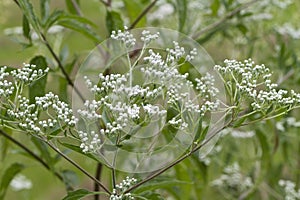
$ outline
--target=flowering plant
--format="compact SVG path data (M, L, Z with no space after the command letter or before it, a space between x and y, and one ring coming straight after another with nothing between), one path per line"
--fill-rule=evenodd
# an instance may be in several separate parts
M136 189L180 162L205 146L219 133L226 128L242 126L251 123L276 117L298 107L300 102L300 94L293 91L281 90L276 89L277 85L271 82L271 74L269 69L263 65L257 65L250 59L243 62L232 60L224 60L224 66L218 65L214 67L223 82L229 100L218 99L219 90L215 84L213 76L207 73L194 79L188 79L189 74L180 72L180 66L193 60L197 55L196 49L192 49L187 55L185 49L174 41L174 48L165 50L165 54L157 53L151 48L147 51L148 45L159 37L159 33L152 34L148 31L143 31L140 39L144 44L137 59L131 63L130 54L126 54L129 68L127 73L99 74L97 82L93 83L87 76L84 77L86 85L93 95L93 99L84 101L83 108L77 110L78 116L77 118L68 104L60 100L58 96L50 92L42 96L36 96L32 102L24 95L25 87L41 80L48 72L49 68L43 70L33 65L26 65L22 68L9 71L7 67L2 67L0 81L2 98L1 100L2 126L22 131L46 143L76 167L86 173L81 167L62 153L53 141L65 137L73 140L76 147L80 147L83 154L91 154L113 171L113 189L112 193L102 182L97 182L112 199L127 199L142 198L144 193L134 193L134 189ZM155 162L158 157L150 157L158 151L162 153L159 146L154 148L159 137L160 144L164 140L169 141L174 133L177 142L171 144L183 149L179 154L158 167L156 172L145 178L141 178L137 174L137 179L128 177L121 184L115 184L116 179L115 170L120 168L122 162L128 163L129 157L117 160L119 155L126 156L121 150L129 154L135 149L140 148L141 159L135 161L129 159L133 168L126 168L136 172L144 163ZM124 31L113 32L111 37L121 43L128 49L135 45L136 39L125 27ZM226 123L216 128L205 118L210 113L222 113ZM113 155L113 160L109 161L107 155ZM153 132L155 140L147 134ZM208 130L213 130L211 135L207 136ZM135 75L143 76L138 81ZM144 148L147 152L146 157L142 151ZM145 147L147 143L151 143L150 147ZM59 137L59 132L65 134ZM74 196L74 191L68 194ZM147 160L147 156L152 158ZM215 185L220 182L215 181ZM233 184L231 180L229 184Z
M57 199L62 198L66 200L87 198L102 199L200 199L299 199L298 157L299 143L297 114L294 110L299 107L300 99L297 84L299 80L298 53L295 43L299 38L298 28L292 24L292 17L288 14L290 23L282 26L276 22L288 20L277 13L287 10L292 11L299 3L291 1L265 0L261 1L221 0L202 2L195 0L146 0L142 1L114 0L86 1L84 5L78 0L65 0L66 7L60 9L49 0L40 0L39 10L28 0L0 1L0 7L17 5L22 12L22 27L8 28L4 32L22 45L24 54L39 54L21 67L0 66L0 148L1 152L0 199ZM89 42L96 47L82 60ZM208 49L214 60L224 60L216 65L200 44ZM177 31L161 28L133 29L146 26L157 27L167 27ZM35 179L43 177L43 184L37 185ZM99 19L106 27L96 25ZM14 56L14 62L25 59ZM92 181L93 187L86 185Z

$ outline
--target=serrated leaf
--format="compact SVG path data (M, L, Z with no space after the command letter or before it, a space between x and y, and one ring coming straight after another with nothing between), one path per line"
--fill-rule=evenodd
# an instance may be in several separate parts
M19 6L23 13L26 17L28 21L32 27L36 32L40 37L40 35L39 20L34 12L32 4L28 1L30 0L15 0L17 1Z
M41 78L35 81L29 85L29 97L30 103L34 103L35 101L35 97L45 96L45 90L47 82L47 75L46 75ZM46 59L42 56L35 56L30 62L30 64L32 64L36 65L36 69L42 69L43 71L48 67L47 64Z
M84 189L78 189L78 190L67 193L69 194L62 199L64 200L77 200L82 198L86 196L94 194L94 193Z
M178 29L179 31L183 31L187 15L187 0L176 0L177 5L178 17L179 21L179 25Z
M15 176L26 167L22 164L18 163L14 163L3 172L0 183L0 199L4 199L7 189L10 183Z
M112 10L107 10L106 19L106 26L109 33L110 35L113 30L122 30L124 28L124 24L120 13L117 12Z
M25 15L23 15L23 19L22 28L24 37L26 38L30 41L31 41L30 30L30 25Z

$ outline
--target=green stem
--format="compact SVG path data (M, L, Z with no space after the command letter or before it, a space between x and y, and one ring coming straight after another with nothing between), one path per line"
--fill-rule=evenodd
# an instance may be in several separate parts
M186 154L177 160L170 164L164 168L155 172L143 180L126 190L124 193L126 193L130 192L135 189L149 181L160 175L174 166L178 164L187 158L193 153L197 151L207 144L214 136L224 129L228 127L231 123L231 121L224 126L218 130L210 137L202 143L200 145L196 146L190 151Z
M228 13L222 18L218 21L214 23L209 25L193 35L192 38L195 39L199 39L199 37L208 32L209 32L222 25L228 20L230 19L235 15L239 13L243 10L247 8L253 4L257 2L258 2L258 0L254 0L252 1L251 1L242 5L239 7Z
M129 28L129 29L133 29L142 18L150 11L153 6L154 8L154 6L158 0L155 0L151 2L140 14L134 21Z
M28 148L18 141L2 130L0 130L0 134L15 144L21 148L31 156L38 162L47 169L47 170L52 171L49 165L43 160ZM57 172L53 172L56 177L63 182L64 180L62 176ZM70 190L74 190L70 185L69 188Z
M74 161L62 152L49 141L43 139L38 137L40 139L46 143L48 145L56 152L71 164L77 168L79 170L91 179L100 186L103 190L109 194L111 194L111 193L108 188L104 185L98 180L93 176L90 174L84 169L80 166Z

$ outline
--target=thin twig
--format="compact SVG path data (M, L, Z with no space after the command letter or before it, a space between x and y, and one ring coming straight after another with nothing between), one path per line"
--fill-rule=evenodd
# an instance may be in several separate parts
M103 0L100 0L101 4L102 3L107 7L111 7L111 0L108 0L107 2Z
M71 0L71 2L75 9L77 14L80 16L82 16L82 14L79 6L76 1L77 0Z
M84 97L83 96L77 87L76 87L66 71L63 66L59 58L54 51L47 40L44 34L42 33L40 33L43 41L46 46L50 52L53 57L56 61L58 65L58 66L62 72L68 83L75 91L78 95L82 101L84 101Z
M103 166L100 162L99 164L98 162L96 171L95 176L95 178L100 181L102 169L102 165ZM94 190L95 192L99 192L100 190L100 189L99 185L95 182L94 183ZM100 196L99 195L98 193L94 195L94 199L97 200L98 200Z
M195 39L199 39L200 36L216 28L221 25L226 21L231 18L235 15L239 13L241 11L247 8L253 4L257 2L258 2L258 0L254 0L247 3L245 3L232 11L228 13L222 18L218 21L214 23L209 25L193 35L192 38Z
M98 180L93 176L90 174L84 169L74 161L62 152L49 141L41 139L43 141L49 145L52 149L65 159L79 170L91 179L100 186L103 190L109 194L111 194L111 193L108 188L104 185Z
M129 29L133 29L137 24L150 10L156 3L158 0L155 0L149 4L140 14L134 21L129 28Z
M65 70L58 56L57 56L52 48L49 43L45 35L41 32L39 33L43 42L46 46L48 50L49 50L51 54L54 58L58 65L58 66L62 72L68 83L75 91L78 95L82 101L84 101L84 97L83 96L79 90L74 84L68 74ZM14 1L20 8L20 5L17 0L14 0Z
M231 121L217 131L210 137L202 143L199 145L195 147L190 151L186 154L177 160L170 164L164 168L155 172L143 180L139 182L125 191L124 193L127 193L137 188L147 182L151 180L160 175L174 166L178 164L187 158L192 154L200 149L205 145L212 139L213 139L215 135L221 131L226 128L231 124Z
M41 158L28 148L24 145L18 141L2 130L0 130L0 134L2 135L9 140L21 148L31 156L38 162L46 168L47 170L52 171L50 166ZM53 172L56 177L63 182L64 182L64 178L57 172L53 171L55 172ZM73 190L72 186L69 186L69 189L72 190Z

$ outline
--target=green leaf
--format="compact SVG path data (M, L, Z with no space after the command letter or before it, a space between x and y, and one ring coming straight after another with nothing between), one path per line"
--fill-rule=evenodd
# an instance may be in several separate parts
M64 77L58 77L59 81L59 95L61 100L65 102L69 102L68 95L68 85L69 85L67 81ZM75 62L76 64L78 58L76 56L71 62L64 65L65 67L65 71L69 74L71 73L75 65ZM63 50L60 52L64 52L64 50ZM64 57L62 54L61 57Z
M261 129L257 129L256 131L256 135L260 143L260 146L262 150L262 154L261 159L262 160L264 165L267 165L269 162L271 154L269 153L271 152L269 144L267 140L267 137L266 136Z
M62 142L59 143L61 144L69 149L81 154L90 158L98 162L100 161L100 160L96 158L93 154L89 153L83 153L81 148L80 147L75 145Z
M67 28L75 31L80 33L84 35L88 38L92 40L96 43L98 43L102 40L101 39L97 33L93 30L92 31L92 26L96 26L94 23L87 19L82 17L77 16L63 15L64 16L60 16L56 23Z
M124 24L121 16L120 13L117 12L112 10L113 11L107 10L106 21L106 26L109 33L110 35L113 30L122 30L124 28Z
M79 180L77 175L74 171L68 170L64 170L61 172L62 178L63 176L63 181L65 184L67 189L70 190L68 189L72 188L78 184L79 184Z
M7 138L3 137L0 138L1 139L0 142L1 158L1 161L4 161L5 157L6 157L9 145L9 140Z
M50 12L50 6L49 4L50 0L40 0L40 7L42 22L44 22L48 19Z
M183 31L187 15L187 0L176 0L177 4L177 8L179 21L179 25L178 29L179 31Z
M73 3L72 4L72 0L65 0L67 8L67 10L71 13L75 15L76 13L77 15L77 11ZM79 3L79 0L75 0L78 5L79 5L80 1Z
M12 180L18 173L24 169L24 165L23 165L19 163L15 163L8 167L4 172L2 175L0 183L0 199L4 199L7 189L9 185Z
M45 76L37 80L29 85L29 97L30 103L34 103L35 101L35 97L45 96L45 91L47 80L47 75L45 75ZM46 59L42 56L35 56L30 62L30 64L32 64L36 65L36 69L40 69L44 70L47 68L47 64Z
M25 15L23 15L23 24L22 28L23 30L23 34L25 38L29 39L29 41L31 41L30 30L30 25Z
M48 32L47 31L52 25L56 23L59 18L64 15L66 14L63 11L57 10L51 13L51 14L43 24L44 30L44 32Z
M172 177L159 177L149 182L142 185L136 189L134 191L135 194L138 194L147 191L152 191L157 189L168 188L172 187L173 186L177 186L189 184L193 184L192 183L184 181L176 180Z
M63 21L70 22L68 21L75 22L79 23L83 25L88 25L94 27L92 28L97 28L97 25L90 20L84 17L79 16L75 15L71 15L65 14L63 15L61 15L59 19L59 22Z
M69 194L62 199L65 200L77 200L87 196L90 195L94 194L94 192L91 192L87 190L83 189L78 189L78 190L67 193Z
M31 137L31 140L36 147L39 151L41 156L50 167L52 170L53 168L54 161L50 154L48 147L44 142L39 139L35 137Z
M142 1L124 0L125 5L128 17L129 17L130 21L130 23L133 23L140 14L143 9L144 11L145 5ZM141 19L136 26L137 27L142 27L146 25L146 19L145 17Z
M28 1L30 0L15 0L17 1L19 6L23 13L26 17L28 21L32 27L36 32L40 37L40 35L39 20L34 12L32 4Z
M248 28L243 24L238 24L237 27L242 34L245 35L246 35L247 31L248 33Z
M218 15L218 11L220 7L220 1L218 0L214 0L211 5L210 7L212 14L212 16L217 16Z
M248 117L243 117L239 119L233 123L233 128L236 128L240 126Z

